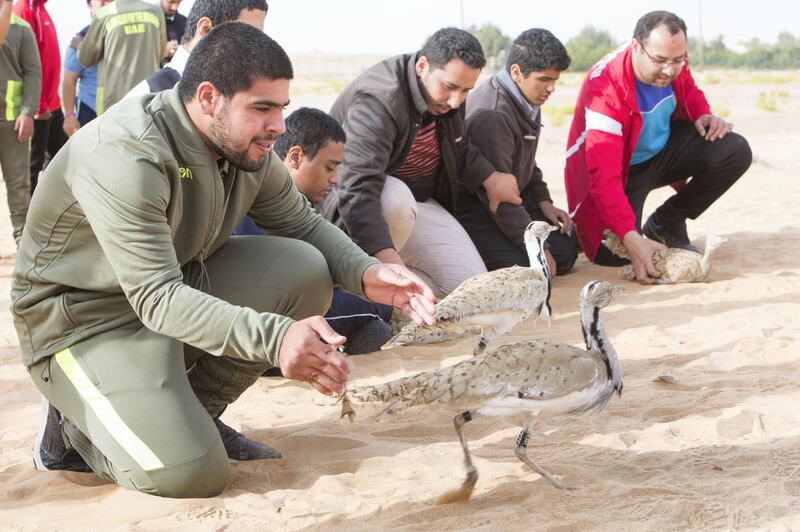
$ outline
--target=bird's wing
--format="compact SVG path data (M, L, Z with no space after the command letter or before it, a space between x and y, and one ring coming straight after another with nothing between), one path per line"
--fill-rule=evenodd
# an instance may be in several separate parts
M695 281L699 278L701 270L702 255L694 252L682 249L669 249L670 253L665 256L663 264L662 277L669 280L670 283L691 282Z
M466 280L454 291L436 305L436 321L460 321L472 315L496 312L506 310L522 310L529 307L534 308L546 297L547 283L531 268L515 266L477 275Z
M537 395L542 390L551 397L558 388L568 393L591 381L597 370L591 364L594 357L582 349L571 345L541 340L531 340L501 346L492 351L462 362L451 368L451 380L458 382L463 379L468 384L453 393L456 397L475 396L518 395L520 390L527 390Z
M348 390L348 394L355 399L367 402L385 402L392 403L391 411L415 405L448 402L481 397L515 396L527 399L542 399L564 396L576 391L582 391L596 380L598 373L604 370L602 363L595 355L571 345L539 340L533 340L500 346L494 350L447 367L421 373L386 383Z
M570 346L563 345L558 351L549 353L540 359L536 365L527 372L526 379L520 383L518 379L510 380L509 384L517 384L508 388L507 393L517 395L517 397L534 400L559 398L582 392L595 383L605 370L600 360L586 351Z

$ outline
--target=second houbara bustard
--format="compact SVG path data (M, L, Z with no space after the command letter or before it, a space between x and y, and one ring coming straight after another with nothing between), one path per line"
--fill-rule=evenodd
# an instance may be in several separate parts
M715 235L711 235L706 238L705 248L703 254L679 248L668 248L655 251L652 256L652 261L655 269L662 275L654 280L656 284L669 284L699 282L706 281L711 270L711 258L714 252L726 239ZM620 258L629 259L629 254L617 235L607 229L605 229L603 243L609 250ZM620 269L620 276L629 280L635 280L636 276L632 266L626 265Z
M516 456L556 488L571 489L549 474L525 453L534 418L598 412L604 408L614 392L621 395L623 385L621 371L615 350L605 333L599 310L609 304L621 288L604 281L592 281L585 285L580 294L580 321L586 348L542 340L533 340L504 345L451 366L418 374L383 384L350 389L342 398L342 416L355 417L352 401L389 403L380 413L390 413L413 406L437 403L466 410L454 417L455 428L463 449L467 476L461 487L440 497L438 504L469 499L478 477L463 432L463 425L478 416L526 416L525 424L516 441Z
M429 326L410 323L384 345L382 350L400 346L435 343L476 334L481 335L473 354L480 354L491 339L509 331L520 322L532 316L550 317L550 271L545 257L544 243L550 232L557 229L546 222L534 221L529 224L523 236L531 267L514 266L480 274L466 280L436 305L435 323Z

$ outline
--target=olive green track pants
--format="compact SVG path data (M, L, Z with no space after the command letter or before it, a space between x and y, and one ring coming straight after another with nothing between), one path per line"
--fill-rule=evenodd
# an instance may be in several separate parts
M18 243L22 233L31 197L29 170L30 160L30 145L28 141L22 142L17 141L17 133L14 129L14 122L0 120L0 166L5 184L14 240Z
M127 488L167 497L208 497L218 495L228 482L228 460L213 420L263 373L268 365L203 353L176 340L152 332L137 322L84 340L31 367L30 374L42 394L64 415L63 434L68 445L77 450L96 474ZM332 283L326 261L316 249L304 242L277 237L243 236L233 238L205 262L207 272L206 291L233 304L301 319L326 312L332 298ZM186 274L187 283L200 287L200 268L190 267Z

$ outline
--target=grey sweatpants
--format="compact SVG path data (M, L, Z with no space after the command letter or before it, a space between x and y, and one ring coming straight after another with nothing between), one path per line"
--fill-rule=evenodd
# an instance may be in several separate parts
M14 240L18 243L22 233L31 197L29 172L30 156L30 145L28 141L22 142L17 141L17 133L14 129L14 122L0 120L0 166L5 184Z
M65 416L64 441L79 452L96 474L124 487L166 497L210 497L221 493L228 481L228 459L213 420L263 373L268 363L256 363L225 357L216 357L154 332L137 322L84 340L34 365L29 372L40 392ZM325 258L315 248L303 242L279 237L245 236L233 238L205 262L208 275L204 290L233 304L300 319L323 314L331 303L332 283ZM186 269L186 283L200 288L200 268L191 267Z

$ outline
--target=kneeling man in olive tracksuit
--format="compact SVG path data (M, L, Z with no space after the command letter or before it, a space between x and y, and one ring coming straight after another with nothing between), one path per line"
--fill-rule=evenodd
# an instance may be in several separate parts
M127 488L168 497L208 497L220 493L228 482L228 456L214 419L269 367L278 366L286 378L306 381L322 393L342 392L350 370L335 348L346 340L330 329L321 315L329 306L334 283L374 301L401 308L418 321L432 323L433 297L430 289L403 266L382 264L366 255L338 229L313 212L270 147L285 128L281 110L288 104L292 65L282 48L259 30L238 22L217 26L194 50L176 89L123 102L76 133L48 167L30 207L17 258L12 287L12 310L26 366L35 384L50 404L34 457L40 469L90 469L102 477ZM270 236L230 237L231 230L246 214Z

